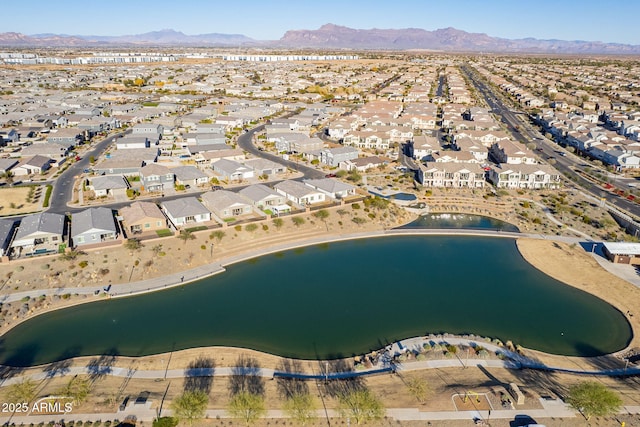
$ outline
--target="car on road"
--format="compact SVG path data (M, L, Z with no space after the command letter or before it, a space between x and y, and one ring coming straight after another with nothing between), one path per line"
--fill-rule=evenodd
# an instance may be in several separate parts
M221 190L223 189L223 187L218 185L212 185L211 188L212 191Z
M325 178L335 178L338 176L335 174L332 173L325 175Z
M564 152L560 152L559 155L565 157L567 154Z

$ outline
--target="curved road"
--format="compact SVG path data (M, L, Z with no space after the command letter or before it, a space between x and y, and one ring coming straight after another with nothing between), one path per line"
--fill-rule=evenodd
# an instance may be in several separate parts
M89 151L83 153L83 157L78 161L73 164L56 179L53 185L50 202L49 212L62 214L81 209L77 208L70 208L66 205L72 199L74 181L78 175L82 174L84 170L91 167L89 160L91 156L98 158L114 140L126 134L131 133L131 128L126 131L110 136L99 142Z
M288 160L285 160L281 157L277 155L263 151L257 149L252 142L254 134L263 130L265 125L260 125L249 130L239 136L237 141L240 148L254 155L254 156L262 158L284 165L289 168L305 174L303 178L310 179L317 179L325 177L325 173L314 168Z

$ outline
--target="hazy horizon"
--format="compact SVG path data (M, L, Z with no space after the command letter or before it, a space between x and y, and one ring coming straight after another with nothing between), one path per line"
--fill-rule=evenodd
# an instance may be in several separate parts
M27 0L20 2L9 2L3 6L5 18L1 32L16 32L28 35L53 34L92 36L125 36L170 29L189 35L216 33L227 34L241 34L257 40L278 40L289 30L316 29L327 23L358 29L392 29L415 28L433 30L450 27L472 33L484 33L493 37L512 39L530 38L575 41L586 41L640 45L640 34L621 24L619 16L640 16L640 3L613 0L604 5L594 0L585 0L578 3L541 0L534 3L504 0L460 0L453 6L428 0L400 0L395 2L355 0L343 3L339 0L325 0L319 8L317 3L308 1L296 4L281 0L240 0L233 4L202 3L186 0L178 3L168 0L140 0L134 3L121 0L114 0L108 3L94 3L69 0L53 7L48 0Z

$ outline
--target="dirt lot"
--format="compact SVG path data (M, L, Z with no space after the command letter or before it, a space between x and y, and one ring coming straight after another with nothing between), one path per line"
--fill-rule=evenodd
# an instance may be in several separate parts
M21 215L19 214L32 213L41 210L46 188L45 186L33 185L35 186L6 187L6 186L0 188L0 216Z
M525 396L525 403L516 408L524 415L529 410L542 408L538 398L545 396L552 398L564 393L569 386L583 379L575 376L548 374L524 371L513 371L502 369L448 368L405 373L401 375L386 374L362 380L333 382L313 381L294 384L311 393L316 408L336 408L337 402L334 396L339 390L368 388L381 400L385 408L416 408L421 411L456 411L456 402L462 402L466 393L469 397L465 405L457 410L483 409L490 404L494 410L501 409L501 393L506 394L506 385L513 382L519 385ZM104 377L95 379L90 398L73 412L80 413L113 413L126 396L134 399L143 392L148 392L154 408L158 408L166 392L165 402L169 402L189 387L190 383L180 379L162 380L127 380L123 378ZM227 409L231 390L238 385L238 381L248 381L264 395L268 409L282 409L282 395L292 384L282 380L247 378L218 377L205 379L198 384L209 392L209 409ZM583 418L538 420L548 426L615 426L615 420L626 421L628 426L639 425L640 419L637 415L626 415L615 418L601 419L593 418L589 424ZM636 391L639 384L634 380L619 381L607 379L597 379L620 393L626 405L640 405L640 397ZM55 378L39 382L39 395L57 394L69 379ZM412 395L407 385L413 381L421 381L427 385L426 399L422 402ZM370 425L381 426L402 425L406 426L429 425L425 422L400 422L388 419ZM239 420L205 420L196 425L209 426L237 425ZM464 421L432 421L432 426L455 426L474 425L471 419ZM287 420L266 420L256 425L297 425ZM491 420L491 426L510 426L509 420ZM330 425L347 425L344 419L332 419ZM318 419L310 425L327 425L327 420ZM475 396L480 396L478 404Z

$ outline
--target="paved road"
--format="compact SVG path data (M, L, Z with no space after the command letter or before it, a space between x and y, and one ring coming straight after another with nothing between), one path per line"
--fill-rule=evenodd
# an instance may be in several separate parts
M278 155L259 150L253 143L253 138L254 134L263 130L265 125L260 125L249 130L238 137L238 146L242 149L252 154L257 157L263 158L283 165L293 170L295 170L304 174L304 179L316 179L325 177L325 173L314 168L312 168L300 163L284 159Z
M558 154L562 152L567 153L554 143L543 137L537 129L533 129L528 122L528 116L514 113L503 101L502 95L497 93L474 71L467 65L463 65L461 69L482 95L494 114L500 117L517 140L523 143L535 143L541 157L545 160L555 159L554 167L565 176L573 178L578 185L596 197L603 198L609 203L624 211L628 212L636 216L640 216L640 205L603 190L600 186L584 178L574 171L584 169L584 159L571 154L564 156Z
M48 210L50 212L63 214L67 212L72 212L86 209L84 208L71 208L66 205L71 201L73 192L73 186L76 176L82 174L84 169L90 168L90 157L93 156L97 159L115 139L132 132L130 128L126 131L110 136L99 142L91 149L85 152L80 160L74 163L57 178L54 183L50 201L50 206Z

